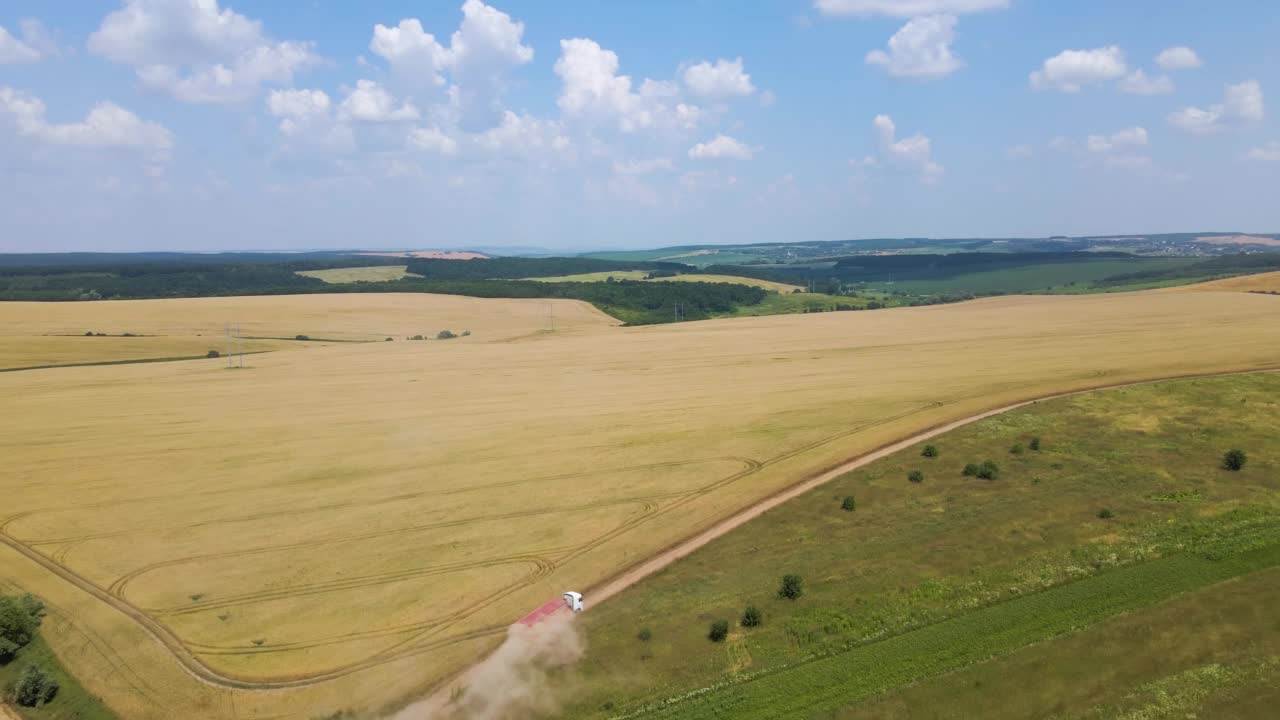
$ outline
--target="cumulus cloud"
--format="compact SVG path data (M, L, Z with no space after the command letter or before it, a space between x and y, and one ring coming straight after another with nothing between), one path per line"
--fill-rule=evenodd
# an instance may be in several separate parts
M3 26L0 26L0 65L34 63L58 53L57 47L39 20L26 19L19 22L20 35L16 36Z
M688 152L688 156L693 159L705 160L712 159L726 159L749 160L753 157L753 150L743 143L729 136L721 134L706 142L695 144Z
M518 114L509 110L504 111L502 121L498 126L480 134L477 138L478 145L488 152L508 157L529 158L536 156L547 157L561 156L569 150L573 143L562 133L558 123L543 120L528 114Z
M1167 116L1169 123L1178 129L1197 134L1209 134L1230 128L1250 127L1261 123L1265 116L1263 93L1260 84L1255 80L1249 80L1236 84L1226 86L1223 101L1205 108L1191 106L1183 108Z
M437 86L446 84L446 75L451 79L450 98L463 124L472 127L489 127L499 119L501 110L499 100L506 88L508 75L512 69L533 61L534 49L523 42L524 24L507 14L478 0L466 0L462 6L463 19L446 47L415 18L404 18L395 28L376 24L369 47L371 52L387 61L395 72L403 77Z
M898 165L909 167L919 172L921 181L931 185L941 179L945 171L943 167L932 159L931 139L919 133L903 139L896 139L896 125L889 115L877 115L872 122L877 133L881 154L886 160Z
M395 98L375 80L362 79L357 82L356 87L350 91L339 107L339 118L343 120L352 120L371 123L389 123L416 120L419 116L419 112L410 101L404 101L397 106Z
M1106 134L1090 134L1081 142L1062 137L1055 138L1050 144L1053 149L1072 154L1083 168L1099 167L1109 170L1129 172L1144 176L1167 180L1179 181L1187 179L1186 173L1173 172L1163 168L1149 155L1150 138L1147 130L1139 125Z
M721 59L714 64L704 61L686 68L683 73L683 80L685 85L693 95L716 100L749 96L757 90L752 83L749 74L745 73L743 59L739 57L732 61Z
M20 135L53 145L108 148L132 148L155 151L168 151L173 145L172 134L161 125L143 120L131 112L111 102L100 102L92 108L83 121L64 124L50 124L46 118L46 105L39 98L6 86L0 86L0 115L8 115Z
M1086 149L1095 153L1103 153L1124 152L1148 146L1148 133L1142 126L1123 129L1109 135L1100 135L1092 134L1087 137L1085 144Z
M1030 74L1030 84L1036 90L1056 90L1068 93L1078 93L1084 86L1116 79L1125 75L1127 68L1123 52L1116 45L1086 50L1066 50L1044 61L1042 68Z
M144 87L168 93L183 101L198 103L238 103L256 96L263 85L291 85L295 73L319 61L309 42L275 41L266 35L260 22L219 6L218 1L125 0L124 7L107 15L98 29L88 37L88 50L111 61L132 66Z
M561 39L561 55L555 64L554 71L562 80L562 90L557 104L567 116L602 119L613 122L625 133L650 128L670 128L691 129L696 127L701 117L701 108L681 101L678 87L674 83L645 79L636 90L630 76L618 74L619 60L615 53L586 38Z
M957 19L954 15L943 14L912 18L888 40L888 52L877 49L868 53L865 60L868 64L883 66L890 75L901 77L935 78L947 76L962 67L962 61L952 53L950 46L954 39Z
M412 149L446 155L456 154L458 147L457 141L449 136L438 128L431 128L416 128L411 131L408 138L408 145Z
M1196 53L1191 48L1183 46L1174 46L1161 51L1155 58L1156 63L1163 69L1167 71L1172 71L1197 68L1201 66L1202 62Z
M1130 94L1148 95L1171 94L1174 90L1173 80L1167 75L1147 76L1143 70L1138 69L1121 79L1117 86L1120 91Z
M1263 162L1280 162L1280 141L1273 140L1262 145L1252 148L1247 152L1246 157L1251 160Z
M1007 8L1010 4L1009 0L815 0L814 7L824 15L845 15L866 16L877 15L895 17L914 17L937 14L966 14Z

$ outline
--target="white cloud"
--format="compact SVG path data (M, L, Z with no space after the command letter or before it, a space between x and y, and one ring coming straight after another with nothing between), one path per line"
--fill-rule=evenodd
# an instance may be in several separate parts
M0 65L13 64L27 64L37 62L50 56L58 55L58 48L41 23L34 19L25 19L19 22L20 37L13 34L4 27L0 25Z
M261 23L227 9L220 9L217 0L125 0L124 7L109 14L87 42L90 51L107 59L132 66L144 87L169 93L180 100L197 103L240 102L255 97L263 85L290 85L295 73L319 61L309 43L271 40L263 31Z
M413 149L447 155L451 155L457 153L458 143L438 128L414 128L408 138L409 146Z
M1030 84L1036 90L1051 89L1069 93L1079 92L1083 86L1112 80L1123 76L1127 70L1124 54L1117 45L1087 50L1066 50L1044 61L1042 69L1030 73Z
M477 136L476 141L481 148L490 152L509 157L526 158L538 155L556 158L564 156L571 148L572 142L561 133L559 124L542 120L530 115L504 111L501 124Z
M1008 8L1010 0L815 0L814 7L824 15L852 15L865 16L876 15L907 18L944 13L956 15Z
M378 123L400 122L414 120L419 117L418 110L408 100L396 107L396 99L376 81L361 79L339 106L339 118L343 120L354 120L363 122Z
M723 59L717 60L715 64L705 61L686 68L683 73L683 82L693 95L713 99L723 99L749 96L755 92L755 88L751 81L749 74L745 73L743 59L739 57L732 61Z
M700 192L724 190L730 189L738 185L738 178L733 175L724 175L717 171L689 171L681 175L677 180L679 187L687 193L696 193Z
M296 89L298 90L275 90L270 93L267 99L267 109L273 115L279 117L303 117L327 113L331 103L329 96L321 90Z
M90 147L116 147L166 151L173 146L172 134L161 125L144 121L131 112L111 102L101 102L94 106L82 122L63 124L50 124L46 119L46 105L38 98L6 86L0 86L0 113L10 117L21 135L54 145Z
M1262 145L1250 149L1246 155L1247 159L1264 162L1280 162L1280 141L1273 140Z
M1005 151L1006 156L1012 159L1023 159L1032 157L1033 151L1030 145L1022 144L1007 147Z
M1195 52L1191 48L1183 46L1178 46L1165 49L1156 56L1155 61L1161 68L1167 71L1172 71L1197 68L1201 66L1202 62Z
M445 83L441 72L450 62L450 52L440 44L432 34L426 32L418 18L403 19L396 27L388 27L381 24L376 24L369 47L370 51L386 60L395 71L407 76L428 78L437 85Z
M674 83L645 79L635 91L631 77L618 74L619 64L618 56L588 38L561 39L561 55L553 69L561 79L563 88L557 102L563 113L569 116L601 118L616 122L619 129L626 133L654 127L689 129L696 127L703 113L699 107L679 101L679 89Z
M951 74L963 66L962 61L951 52L950 46L955 36L954 30L957 20L956 16L944 14L912 18L888 40L888 52L878 49L870 51L864 60L869 64L884 66L891 76L903 77L936 78Z
M1197 134L1209 134L1229 128L1249 127L1260 123L1265 117L1263 94L1259 83L1255 80L1248 80L1237 84L1226 86L1222 103L1212 105L1207 108L1185 107L1169 115L1168 120L1171 125L1185 131Z
M731 137L721 134L709 141L695 144L688 152L689 158L702 160L711 159L727 159L748 160L753 157L753 151L750 147Z
M1089 135L1086 140L1085 146L1090 152L1101 153L1124 152L1148 146L1148 132L1142 126L1123 129L1109 135Z
M943 167L932 159L931 139L919 133L900 140L896 139L896 125L889 115L877 115L872 122L878 136L882 156L893 163L913 168L919 172L921 181L931 185L940 180L945 171Z
M620 175L645 175L663 171L669 171L674 170L674 163L669 159L662 156L648 159L624 161L614 160L613 165L613 173Z
M1143 70L1139 69L1121 79L1117 85L1118 89L1122 92L1141 95L1150 95L1169 94L1174 92L1174 83L1168 75L1160 75L1152 77L1146 75Z

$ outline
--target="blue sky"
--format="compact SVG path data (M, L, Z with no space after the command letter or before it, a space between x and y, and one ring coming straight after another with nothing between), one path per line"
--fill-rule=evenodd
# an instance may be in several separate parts
M1280 129L1267 97L1280 83L1280 4L1265 2L961 0L628 1L442 0L345 2L240 0L6 0L0 17L0 251L278 249L538 246L566 250L710 243L824 240L859 237L1031 236L1205 230L1280 231Z

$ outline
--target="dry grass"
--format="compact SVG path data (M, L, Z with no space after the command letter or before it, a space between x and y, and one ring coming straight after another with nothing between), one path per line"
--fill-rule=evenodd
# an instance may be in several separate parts
M1194 292L1203 291L1224 291L1245 292L1256 291L1267 292L1280 291L1280 272L1269 272L1228 278L1203 283L1181 286L1170 291Z
M1222 235L1218 236L1201 236L1196 238L1197 241L1217 245L1257 245L1280 246L1280 239L1263 236L1237 235Z
M555 304L556 329L576 332L585 328L610 326L618 323L583 302L555 300L535 302L440 295L400 293L367 295L348 294L111 301L72 303L0 302L0 369L57 365L200 356L211 349L226 350L226 324L238 322L245 352L293 348L313 348L324 343L297 343L291 339L302 334L316 340L375 341L423 334L433 336L442 329L473 331L468 341L486 342L530 335L546 327L548 302ZM83 337L85 332L105 333L113 337ZM145 337L118 337L126 332Z
M407 265L396 265L394 266L384 266L337 268L324 270L298 271L298 275L317 278L329 283L376 282L394 281L407 277L420 277L422 276L407 272Z
M0 448L8 471L0 478L6 538L73 573L181 640L179 649L218 674L251 682L329 677L325 682L268 692L219 688L196 681L139 623L10 547L0 547L0 574L47 598L61 613L48 632L87 686L130 718L171 717L175 707L200 717L266 715L303 718L419 692L496 644L506 624L566 588L584 589L725 515L836 462L923 428L1029 396L1151 377L1280 366L1280 331L1273 298L1239 293L1145 293L1072 297L1012 297L928 308L738 319L619 329L583 306L575 331L540 334L520 343L453 342L344 344L256 356L243 372L197 362L1 374ZM309 311L320 329L358 339L462 324L419 296L361 295L180 301L132 316L132 324L230 316L271 325L262 334L306 332ZM43 326L106 327L102 310L118 303L44 305ZM487 332L517 334L545 311L545 302L458 300L508 308ZM288 331L267 310L293 305Z

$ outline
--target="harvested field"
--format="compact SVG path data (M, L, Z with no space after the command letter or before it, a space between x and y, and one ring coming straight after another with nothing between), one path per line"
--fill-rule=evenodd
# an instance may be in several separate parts
M1218 236L1201 236L1196 238L1197 241L1217 245L1251 245L1280 246L1280 239L1266 236L1238 235L1222 235Z
M381 266L338 268L324 270L298 271L298 275L320 279L325 282L338 284L356 282L383 282L397 280L409 277L421 277L407 272L407 265L396 265L392 266Z
M1177 291L1198 291L1271 292L1280 292L1280 272L1269 272L1235 277L1179 287Z
M0 374L8 411L0 420L0 450L6 459L0 574L41 595L62 612L47 630L56 649L90 641L90 650L65 659L88 686L128 717L171 717L174 707L200 717L266 716L307 718L420 693L495 646L509 624L565 589L587 590L677 540L825 468L925 428L1029 397L1154 377L1280 367L1280 311L1272 298L1241 293L1144 293L1074 297L1012 297L925 308L735 319L620 329L582 305L574 331L538 335L532 343L348 343L261 355L243 372L187 362ZM428 314L421 295L197 299L182 317L208 316L201 303L248 302L245 310L283 301L314 311L317 324L354 340L393 334L390 328L445 324L443 313ZM487 333L516 337L538 327L546 302L456 300L505 303ZM117 303L51 305L44 321L85 328L105 320L73 314Z

